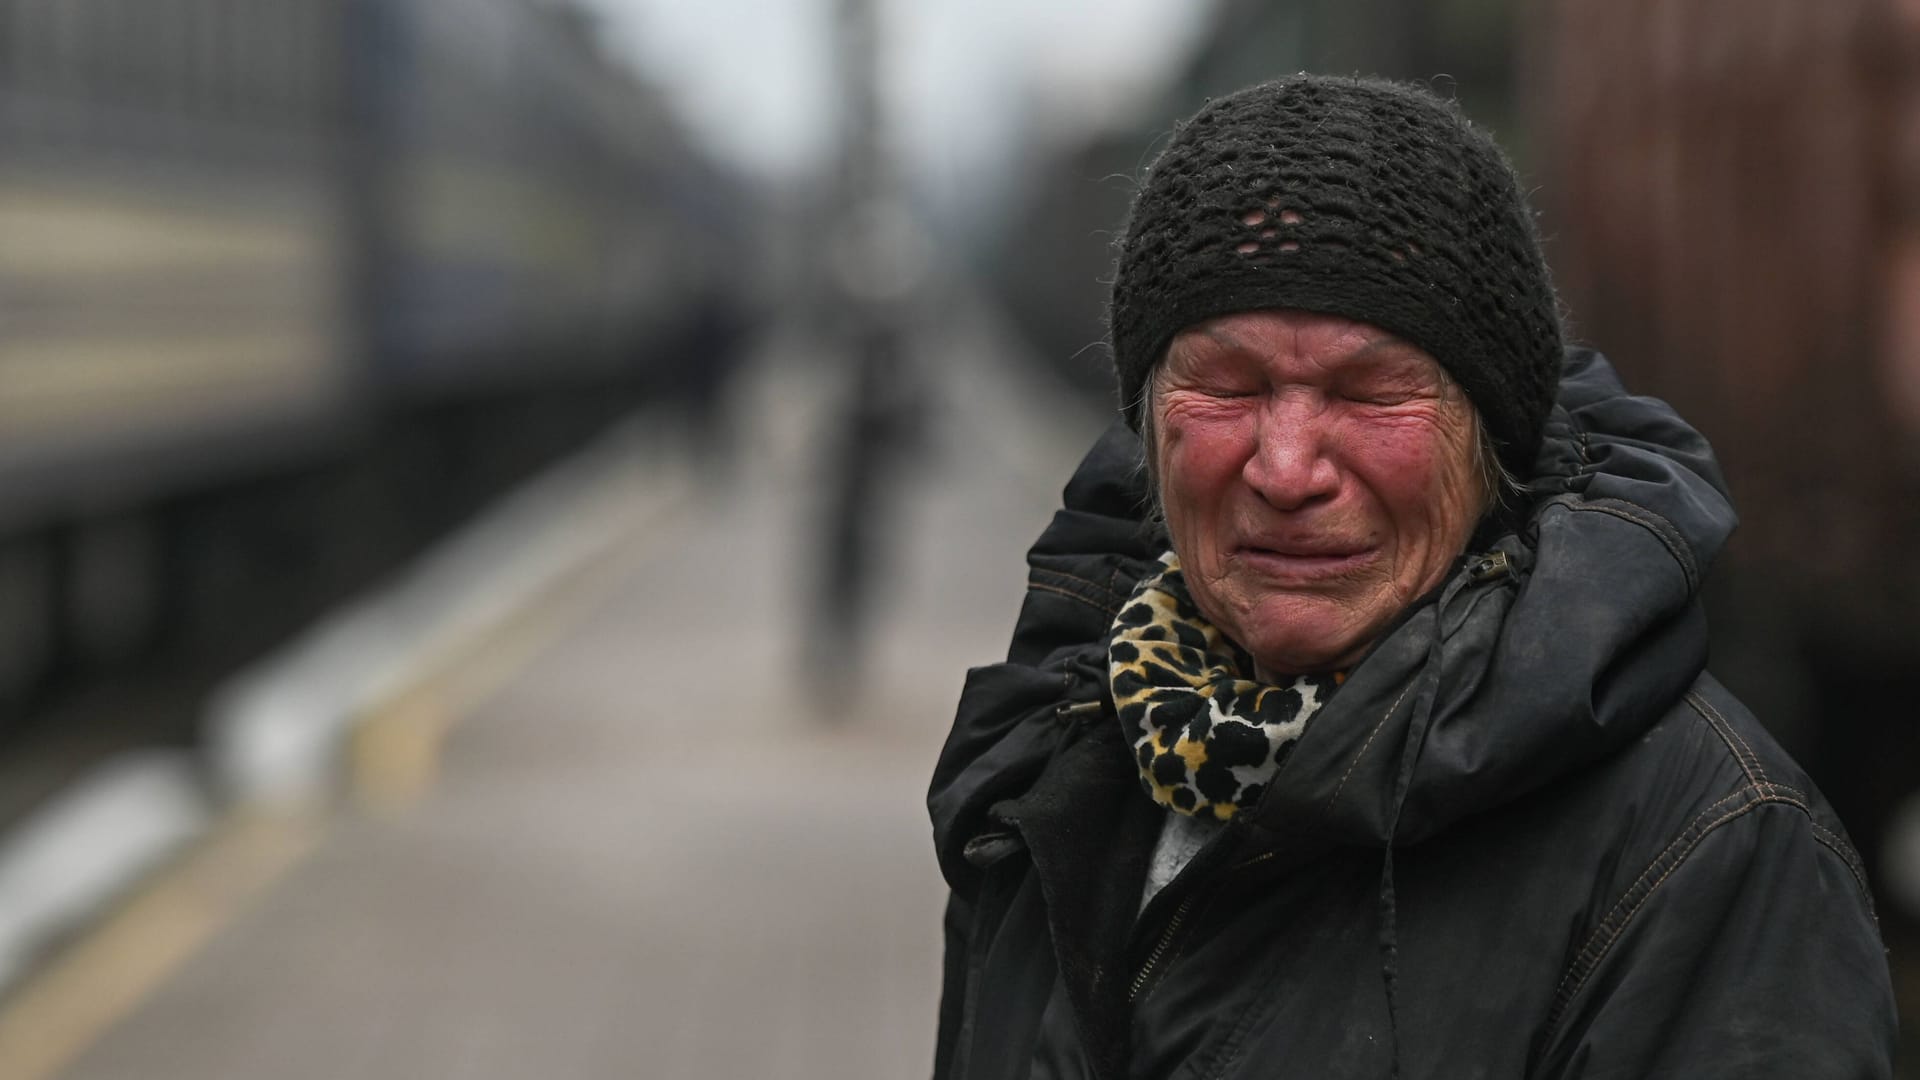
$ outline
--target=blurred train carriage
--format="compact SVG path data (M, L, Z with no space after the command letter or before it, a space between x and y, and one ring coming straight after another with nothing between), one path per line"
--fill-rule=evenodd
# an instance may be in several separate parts
M696 155L655 92L597 52L584 17L568 5L527 0L0 0L0 735L52 687L142 665L221 665L255 651L657 389L668 367L660 360L733 298L707 251L743 218L727 177Z

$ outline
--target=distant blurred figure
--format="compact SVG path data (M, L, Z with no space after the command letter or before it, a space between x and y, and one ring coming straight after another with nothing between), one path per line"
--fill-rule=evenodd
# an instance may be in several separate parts
M854 346L852 385L828 442L827 459L830 465L815 608L821 622L809 635L809 673L824 686L844 691L859 681L879 579L885 574L889 534L894 530L899 506L889 490L908 457L918 449L920 419L926 411L906 362L904 337L897 328L877 325L868 328Z
M684 432L688 444L708 474L708 483L723 483L737 448L729 408L730 388L745 363L757 330L754 313L740 293L714 292L691 298L676 339L670 347L676 362L662 366L666 372L662 403Z
M763 230L766 216L748 193L725 183L708 169L688 168L668 192L673 217L693 242L680 245L673 255L674 272L663 276L636 251L629 259L630 270L650 287L672 315L672 340L634 354L633 364L651 376L666 417L700 461L710 485L725 485L738 446L731 420L731 393L737 377L751 361L765 322L766 259L768 239ZM721 290L701 287L705 281L727 281L731 286Z
M1710 595L1715 666L1744 697L1766 701L1765 716L1828 792L1882 887L1888 886L1886 822L1920 783L1920 388L1920 5L1893 0L1557 0L1532 10L1534 130L1544 139L1549 226L1563 293L1592 336L1605 342L1636 389L1665 398L1701 427L1720 453L1743 520ZM1920 931L1920 884L1891 894L1882 916L1891 938Z
M822 456L825 472L810 623L802 630L804 672L824 716L841 717L848 694L858 692L871 615L896 509L893 475L923 443L928 404L913 345L913 310L926 274L928 246L906 201L889 146L879 61L882 32L880 5L874 0L837 0L835 15L843 119L841 175L824 253L826 304L845 381L843 396L833 410Z
M889 540L899 512L898 476L928 444L931 403L915 349L911 305L925 272L924 242L901 204L875 203L850 218L829 248L840 318L839 331L844 388L831 413L822 451L825 472L812 610L816 621L805 631L807 673L825 700L837 700L859 685L879 583L886 575Z

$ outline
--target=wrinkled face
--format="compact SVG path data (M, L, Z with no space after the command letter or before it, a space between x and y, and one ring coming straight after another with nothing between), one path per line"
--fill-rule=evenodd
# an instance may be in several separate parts
M1194 600L1207 619L1248 650L1269 676L1334 670L1352 665L1401 610L1442 580L1449 565L1463 550L1488 501L1477 462L1477 418L1461 390L1430 355L1382 330L1342 318L1294 311L1258 311L1217 318L1180 332L1155 375L1152 406L1155 462L1167 523Z

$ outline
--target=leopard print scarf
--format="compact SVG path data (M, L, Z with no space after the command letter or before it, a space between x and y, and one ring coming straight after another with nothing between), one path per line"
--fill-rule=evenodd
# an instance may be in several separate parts
M1340 674L1300 676L1279 684L1256 682L1252 657L1205 620L1193 603L1176 557L1171 551L1162 557L1163 571L1142 581L1116 619L1109 647L1110 686L1122 728L1134 749L1145 789L1156 802L1183 814L1223 821L1256 802L1312 716L1343 678Z

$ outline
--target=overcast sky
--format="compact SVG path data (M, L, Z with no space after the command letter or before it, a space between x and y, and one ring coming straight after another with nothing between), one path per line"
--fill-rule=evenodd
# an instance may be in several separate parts
M963 184L1002 161L1023 124L1096 123L1104 113L1124 112L1133 97L1157 85L1181 55L1209 4L1206 0L884 0L888 52L883 70L893 96L902 150L914 174L937 187ZM833 133L830 57L832 0L587 0L606 18L609 43L630 54L681 103L691 123L727 157L766 176L796 176L820 165Z

